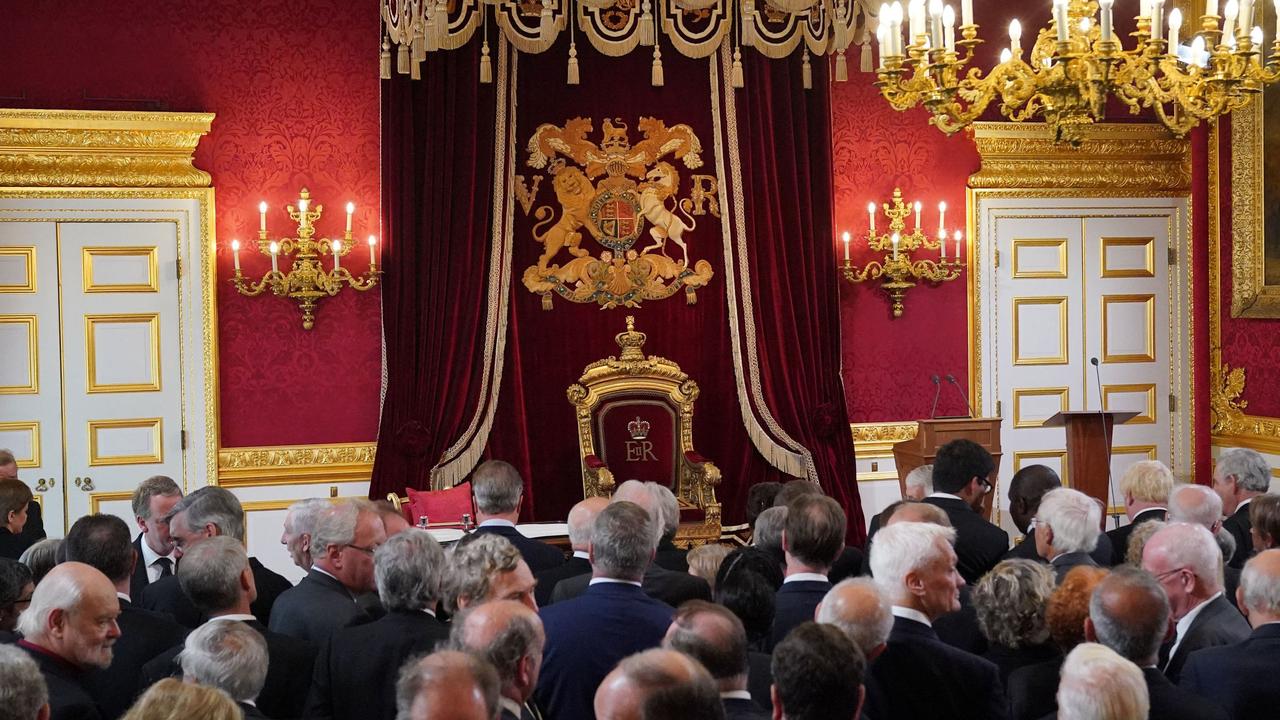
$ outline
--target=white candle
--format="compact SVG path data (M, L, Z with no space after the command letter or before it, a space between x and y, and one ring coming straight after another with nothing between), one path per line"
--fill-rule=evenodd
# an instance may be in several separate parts
M1205 14L1211 16L1218 16L1218 0L1206 0L1206 5Z
M376 238L374 235L370 235L367 242L368 242L370 258L370 266L372 268L377 266L377 259L375 250L376 242Z
M1139 15L1142 17L1150 17L1151 13L1151 6L1152 0L1140 0L1140 6Z
M334 259L334 268L336 272L340 267L340 256L342 245L340 241L335 239L331 241L331 248Z
M900 239L898 233L894 233L891 238L892 246L892 258L895 262L898 258L898 251L899 243Z
M1276 40L1280 40L1280 0L1275 0L1275 12L1277 20L1276 33Z
M1055 23L1057 38L1059 42L1067 42L1069 35L1069 25L1067 13L1067 5L1066 0L1053 0L1053 15Z
M1245 35L1249 34L1252 25L1253 7L1253 0L1240 0L1239 5L1238 24L1237 35Z
M271 258L272 272L278 272L278 257L279 247L278 242L272 241L269 246L269 250Z
M915 221L915 229L919 230L921 223L922 204L919 200L914 203Z
M939 212L939 234L945 236L945 214L947 207L946 201L940 201L938 206Z
M1225 6L1222 28L1224 35L1232 37L1235 35L1235 25L1238 13L1239 7L1237 0L1228 0Z
M904 48L902 36L902 25L904 17L904 8L900 1L895 0L892 9L894 19L893 34L894 51L895 55L900 56L904 55Z
M943 10L942 19L944 30L944 46L947 51L954 52L956 47L955 34L955 13L951 5L947 5Z
M1161 40L1163 37L1163 8L1164 4L1163 0L1154 0L1151 6L1151 36L1152 40Z
M1180 28L1182 23L1182 17L1180 9L1176 7L1170 11L1168 22L1168 54L1172 57L1176 58L1179 41Z
M1012 60L1012 54L1009 48L1005 48L1001 50L1000 59L1001 64L1009 62Z
M915 43L918 37L924 32L925 12L925 0L911 0L908 6L909 32L908 39L910 43Z
M867 207L869 218L869 232L874 235L876 228L876 206L874 202L870 202Z
M266 215L268 207L267 202L263 201L259 203L260 223L260 232L266 232Z
M940 231L939 238L940 258L942 262L946 262L947 258L947 236L945 231Z
M846 263L850 260L850 247L851 237L849 231L842 232L842 239L844 251L844 259Z
M352 222L355 206L353 202L348 202L346 206L346 219L345 234L350 235L352 228Z
M931 0L930 7L930 40L933 48L939 48L943 47L944 40L943 35L943 24L942 20L943 10L943 5L942 0Z
M961 7L961 19L962 25L972 25L974 21L973 18L973 4L972 0L962 0Z
M1020 38L1021 40L1022 29L1019 20L1013 19L1010 23L1009 27L1010 43L1010 50L1013 55L1018 55L1021 51Z
M305 214L308 208L309 202L307 199L300 199L298 205L299 212Z
M1205 42L1203 36L1197 34L1193 39L1190 45L1190 63L1204 68Z
M241 269L239 254L240 244L238 239L232 239L231 246L233 253L234 268L238 273Z
M961 259L961 249L962 233L958 229L954 234L955 248L955 258L958 263Z
M1100 10L1100 39L1103 43L1112 41L1112 9L1114 0L1099 0Z

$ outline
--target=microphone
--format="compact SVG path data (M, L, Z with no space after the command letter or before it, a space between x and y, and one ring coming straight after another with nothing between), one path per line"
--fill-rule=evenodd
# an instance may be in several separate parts
M937 408L941 390L940 379L936 373L930 376L932 381L936 387L935 396L931 410L930 419L936 418L936 408Z
M1103 425L1104 439L1106 443L1107 451L1108 495L1110 504L1105 513L1110 511L1110 507L1115 507L1114 483L1111 470L1112 452L1112 441L1107 435L1107 425L1105 411L1103 404L1104 395L1100 378L1100 364L1097 357L1090 357L1090 364L1095 368L1095 376L1099 405L1099 415ZM1119 516L1113 518L1113 526L1119 528Z
M972 405L962 387L958 383L953 374L946 374L945 379L956 388L961 395L969 412L969 417L972 418L976 416Z

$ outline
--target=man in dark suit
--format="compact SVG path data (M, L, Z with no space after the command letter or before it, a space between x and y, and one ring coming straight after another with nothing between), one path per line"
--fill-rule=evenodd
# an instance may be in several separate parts
M516 546L534 574L561 565L564 561L564 555L559 549L523 535L516 527L519 518L522 501L523 482L517 470L511 464L498 460L491 460L483 463L474 471L471 481L478 522L477 533L493 533L503 537Z
M520 603L507 600L499 600L479 605L462 613L454 619L452 627L452 645L472 653L488 661L497 671L500 688L501 720L532 720L541 716L529 704L538 681L545 639L542 623L535 611Z
M1280 595L1280 549L1270 549L1260 553L1246 563L1238 593L1238 606L1246 615L1253 631L1247 639L1237 644L1205 649L1192 653L1183 668L1180 681L1181 687L1222 706L1230 717L1242 720L1264 719L1274 717L1280 704L1280 684L1275 683L1275 670L1280 664L1280 603L1275 602Z
M511 600L522 603L536 611L538 607L534 594L536 579L514 545L501 536L489 533L466 536L454 545L449 556L449 569L444 586L443 606L450 613L494 600Z
M1224 451L1218 458L1213 471L1213 489L1222 499L1224 513L1228 516L1223 525L1236 539L1236 551L1227 564L1240 569L1253 553L1250 516L1248 507L1252 499L1267 492L1271 477L1270 468L1266 460L1255 449L1235 448Z
M807 495L791 502L787 507L787 515L782 536L782 542L786 566L784 582L775 595L775 612L770 643L776 646L791 629L802 623L813 619L815 609L832 586L827 576L831 566L843 549L847 518L839 504L824 495Z
M1168 596L1172 618L1176 622L1174 638L1167 651L1161 648L1162 670L1171 682L1178 683L1183 665L1190 654L1202 648L1233 644L1244 641L1252 630L1241 614L1223 597L1221 580L1222 554L1212 535L1202 526L1186 523L1173 523L1157 531L1144 546L1142 565L1160 584Z
M1169 601L1159 583L1147 573L1129 566L1120 566L1099 583L1091 597L1089 617L1085 621L1085 636L1087 640L1105 645L1141 668L1147 686L1150 705L1149 717L1171 720L1224 720L1228 717L1221 707L1174 685L1156 667L1160 648L1169 628Z
M713 680L705 668L686 655L672 650L651 649L626 657L602 681L593 699L595 717L601 720L641 720L645 718L696 718L700 720L724 720L724 711Z
M128 526L114 515L97 514L82 517L72 525L63 543L69 561L82 562L102 572L114 585L119 600L120 614L116 619L122 636L114 643L111 663L107 668L86 673L83 684L97 704L103 718L110 720L124 715L136 698L137 677L146 662L184 639L188 631L168 616L133 606L127 591L136 561Z
M337 720L356 719L395 720L395 682L399 669L407 659L433 651L448 638L449 627L435 616L442 576L446 570L446 559L440 546L426 531L411 529L394 535L374 554L375 574L382 605L388 612L377 620L355 624L335 631L321 651L317 660L310 696L304 717Z
M1060 478L1052 468L1038 464L1024 466L1013 475L1008 490L1009 514L1017 529L1023 533L1023 538L1007 552L1003 559L1019 558L1047 562L1037 551L1034 535L1035 517L1043 496L1050 491L1061 486ZM1099 533L1097 545L1089 555L1100 568L1112 566L1114 553L1109 538L1105 533Z
M207 486L198 489L180 500L173 508L168 518L169 532L175 546L175 554L180 559L187 550L207 538L226 535L245 543L244 514L240 501L231 492L219 487ZM176 577L171 576L158 579L144 588L140 603L144 608L169 613L180 623L190 628L197 627L203 620L188 597L184 595ZM275 599L292 586L287 580L251 557L249 561L254 577L257 595L250 610L263 625L268 624Z
M366 500L354 500L336 503L319 515L312 539L312 569L299 584L279 595L268 626L272 631L300 639L321 648L334 632L364 613L357 602L358 596L375 590L373 554L387 540L381 519Z
M224 692L234 700L247 718L267 716L257 709L257 700L264 687L269 662L268 647L263 636L244 623L214 621L203 624L187 637L179 657L184 682L215 688Z
M655 556L654 564L674 572L688 573L687 551L676 547L673 542L678 531L680 519L678 501L673 492L666 486L651 481L645 483L655 495L662 516L663 530Z
M968 584L973 585L1002 558L1009 548L1009 538L1005 531L983 519L979 513L984 495L992 490L993 486L989 478L996 468L993 458L985 448L970 440L958 439L939 447L933 466L934 492L923 501L945 510L956 533L955 552L958 557L958 570Z
M1101 507L1089 497L1078 491L1067 488L1055 488L1044 495L1036 516L1035 540L1039 556L1048 558L1059 584L1072 568L1081 565L1092 567L1098 566L1089 554L1095 547L1100 533Z
M27 547L47 537L43 522L41 505L33 498L27 502L27 516L25 524L19 534L24 540ZM0 479L18 479L18 470L16 458L9 449L0 449Z
M441 650L406 664L399 674L396 684L396 701L397 717L418 720L435 717L439 714L458 720L492 720L499 712L499 685L496 671L488 662L471 654L453 650Z
M865 695L863 684L867 661L849 638L832 626L808 622L797 627L774 651L772 666L775 682L773 686L774 718L802 720L821 718L825 720L854 720L860 716Z
M250 611L256 589L254 576L243 545L231 536L218 536L199 543L188 550L176 575L184 595L189 596L199 614L209 618L205 624L242 622L264 638L269 662L264 685L256 699L256 708L269 717L280 719L301 717L309 688L317 649L305 642L269 631ZM175 659L184 647L179 643L143 665L138 686L140 692L164 677L182 676Z
M867 716L873 719L911 720L915 718L1000 719L1007 717L1007 707L998 669L993 663L941 642L931 625L936 618L960 609L959 592L964 583L957 570L957 556L951 545L956 533L953 529L926 523L893 523L879 532L871 551L871 565L876 581L888 594L895 619L885 651L871 664L867 684ZM939 462L935 462L935 480L937 484Z
M633 503L617 500L600 512L593 527L591 548L592 582L580 596L544 608L541 613L547 639L535 699L550 718L594 719L593 702L597 687L618 661L634 653L659 646L670 622L673 608L644 594L640 582L655 553L659 531L648 511Z
M664 647L686 654L701 663L716 681L727 720L767 720L771 716L766 710L752 700L748 687L748 650L746 633L741 621L731 612L722 606L702 601L692 601L678 609L664 640Z
M1125 562L1130 536L1135 528L1145 522L1166 519L1168 499L1174 483L1173 475L1164 464L1158 461L1141 461L1130 466L1121 477L1119 483L1129 523L1106 532L1112 544L1113 555L1111 565L1119 565Z
M537 586L535 594L539 608L552 603L552 594L556 585L562 580L581 575L589 575L591 571L588 555L588 551L591 540L591 528L596 516L609 502L608 498L598 496L585 499L574 505L567 517L568 535L572 550L572 556L564 563L536 574Z
M50 571L36 588L29 609L19 618L18 631L24 637L16 643L36 662L47 685L52 720L97 720L102 716L85 686L85 672L109 668L112 658L112 647L121 634L116 619L119 614L119 601L112 582L98 570L80 562L64 562Z
M134 491L131 501L132 508L140 533L132 543L138 559L133 572L129 592L131 598L140 599L146 587L164 577L172 575L176 565L175 545L170 535L168 518L183 495L176 482L165 476L153 476L140 483Z
M4 678L5 715L9 718L28 720L47 720L49 711L48 692L45 681L36 663L21 649L12 644L0 643L0 678Z

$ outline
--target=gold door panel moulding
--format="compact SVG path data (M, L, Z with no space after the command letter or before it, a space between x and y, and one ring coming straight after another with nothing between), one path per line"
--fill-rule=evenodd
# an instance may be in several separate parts
M1013 299L1012 323L1013 327L1013 365L1044 365L1067 364L1069 354L1067 317L1068 319L1068 298L1064 296L1052 297L1022 297ZM1058 354L1052 355L1025 357L1022 355L1021 334L1021 318L1020 311L1025 307L1035 307L1037 306L1055 306L1058 312Z
M0 433L23 432L28 433L29 440L28 451L24 456L17 455L17 448L11 444L7 444L15 453L15 458L18 468L33 468L41 466L40 421L11 421L9 422L0 422ZM0 446L6 446L6 443L0 442Z
M1155 255L1154 251L1155 241L1154 237L1100 237L1101 278L1155 278ZM1142 248L1144 252L1144 261L1142 267L1123 267L1111 262L1110 249Z
M1132 363L1155 362L1155 294L1125 294L1123 295L1104 295L1101 302L1102 308L1102 361L1110 363ZM1111 307L1136 303L1143 303L1144 348L1142 352L1131 353L1111 352L1112 340L1110 332ZM1124 335L1133 335L1127 331Z
M1017 279L1068 279L1067 238L1013 238L1012 243L1012 278ZM1024 267L1030 258L1024 258L1024 253L1029 256L1033 250L1056 250L1056 265L1054 269Z
M1041 388L1019 388L1013 390L1013 411L1015 428L1036 428L1041 427L1046 419L1055 413L1051 413L1040 419L1028 419L1023 417L1022 409L1022 402L1025 398L1036 397L1057 397L1060 412L1070 410L1069 387L1043 387Z
M85 315L86 381L87 393L154 392L162 391L161 372L159 313L139 313L137 314L107 314ZM96 332L99 327L111 324L142 324L147 323L149 338L149 381L126 383L102 383L98 382Z
M225 487L271 485L299 485L329 482L362 482L370 480L375 456L376 443L368 442L334 445L270 446L221 448L218 452L218 484Z
M106 420L90 420L87 424L90 454L89 466L129 465L163 463L163 418L156 417ZM102 455L100 445L100 433L104 430L129 430L131 429L149 429L151 433L151 444L152 452L148 454L120 455Z
M133 491L112 491L108 492L91 492L89 496L89 514L97 514L101 512L101 504L108 502L131 501L133 493Z
M1128 455L1144 455L1146 460L1157 460L1157 446L1153 445L1139 445L1121 446L1117 445L1112 447L1112 457Z
M1040 460L1051 459L1058 459L1060 463L1060 470L1059 475L1065 484L1070 476L1068 470L1068 458L1066 450L1031 450L1029 451L1014 451L1013 456L1013 469L1015 473L1022 469L1024 465L1041 464Z
M855 459L863 459L893 457L893 444L915 438L918 431L918 423L912 422L862 423L850 423L850 429L855 448Z
M37 293L36 248L32 246L6 246L0 248L0 263L12 262L14 258L20 258L24 266L25 279L22 283L10 284L0 284L0 293Z
M83 289L84 293L154 293L159 291L158 250L155 246L146 246L124 247L116 246L104 247L82 247L82 267ZM141 258L146 264L147 281L140 283L105 283L97 282L96 269L96 261L100 258Z
M1111 411L1111 396L1116 395L1129 395L1141 393L1145 396L1145 409L1138 415L1121 424L1128 425L1151 424L1156 423L1156 385L1152 383L1138 383L1136 384L1125 384L1103 385L1102 389L1103 397L1103 406L1106 411Z
M210 174L194 167L192 154L201 137L209 132L214 115L210 113L181 113L2 109L0 113L0 187L154 187L173 188L206 187L210 186Z
M39 394L39 348L38 344L39 328L39 318L34 315L15 315L0 315L0 325L14 325L25 326L27 341L27 382L23 384L11 385L0 385L0 395L16 395ZM6 348L5 352L11 357L15 354L12 348Z

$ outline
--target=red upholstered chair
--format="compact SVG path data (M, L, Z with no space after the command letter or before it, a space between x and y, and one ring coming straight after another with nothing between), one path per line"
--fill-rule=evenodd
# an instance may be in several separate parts
M419 491L408 487L406 498L400 498L393 493L389 494L387 499L400 510L411 524L417 525L421 517L427 517L431 526L462 526L464 513L475 519L475 513L470 482L465 482L451 488L435 491Z
M587 365L578 382L568 388L567 394L576 411L585 497L611 495L618 482L630 479L658 482L671 488L680 503L682 523L675 542L690 546L720 539L721 513L714 491L721 478L719 469L693 449L694 403L699 393L698 386L674 362L642 352L646 335L635 330L634 317L627 317L627 330L615 336L622 353Z

